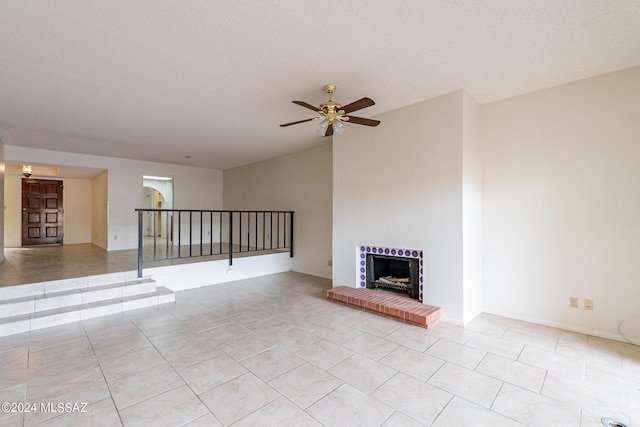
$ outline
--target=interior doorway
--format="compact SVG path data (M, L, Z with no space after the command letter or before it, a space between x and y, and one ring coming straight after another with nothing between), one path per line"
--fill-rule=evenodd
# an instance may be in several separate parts
M143 176L143 194L142 207L145 209L173 209L173 178L169 177L151 176ZM143 216L143 235L147 238L166 239L170 245L173 240L173 215L169 212L146 212Z

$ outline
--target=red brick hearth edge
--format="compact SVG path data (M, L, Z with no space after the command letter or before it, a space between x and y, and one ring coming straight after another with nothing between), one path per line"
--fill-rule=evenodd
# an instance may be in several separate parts
M434 326L439 320L441 316L441 308L423 304L415 300L386 292L363 288L357 288L342 286L327 290L327 296L328 300L349 306L359 308L397 320L414 325L426 328Z

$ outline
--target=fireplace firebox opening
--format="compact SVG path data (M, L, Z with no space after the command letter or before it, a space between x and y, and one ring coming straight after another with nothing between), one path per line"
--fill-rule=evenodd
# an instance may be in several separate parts
M359 286L373 289L382 289L402 293L414 299L423 300L423 251L380 247L358 246L359 264Z
M372 289L381 288L407 293L411 298L418 299L418 260L414 258L408 258L394 257L382 255L367 254L367 287Z

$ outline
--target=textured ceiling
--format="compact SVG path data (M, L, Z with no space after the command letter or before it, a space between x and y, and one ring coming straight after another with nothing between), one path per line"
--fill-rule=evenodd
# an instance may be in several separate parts
M312 2L307 1L167 0L0 0L0 133L5 144L224 169L319 145L328 141L316 134L314 122L281 129L278 124L313 117L313 113L289 102L298 99L315 105L327 100L321 88L326 82L339 85L334 98L344 104L369 95L377 105L357 113L366 118L464 88L481 104L613 71L640 65L640 0L433 0Z

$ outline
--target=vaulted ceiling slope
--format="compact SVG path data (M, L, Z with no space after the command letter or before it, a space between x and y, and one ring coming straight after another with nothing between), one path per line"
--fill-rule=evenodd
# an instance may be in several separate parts
M420 0L315 2L292 0L257 1L213 0L5 0L0 2L0 134L5 144L224 169L327 143L314 131L315 122L280 129L279 124L309 117L307 112L289 101L296 99L319 105L327 96L321 89L326 82L339 85L334 98L344 104L368 95L377 103L365 112L368 117L464 88L481 104L601 74L640 65L640 0L503 0Z

